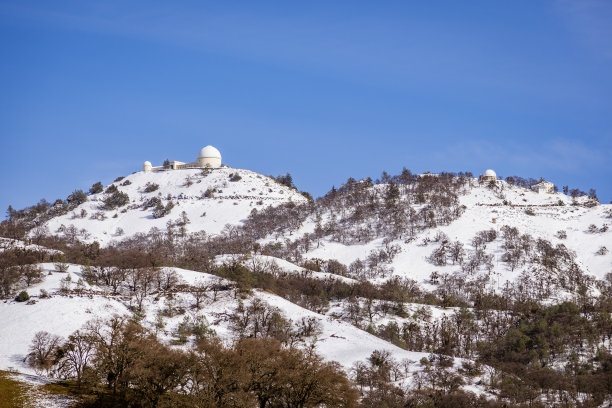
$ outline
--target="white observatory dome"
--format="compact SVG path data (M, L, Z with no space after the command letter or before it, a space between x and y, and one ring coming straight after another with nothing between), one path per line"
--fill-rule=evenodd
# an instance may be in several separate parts
M491 169L487 169L484 174L485 177L489 177L496 178L496 173L495 171Z
M199 153L198 158L217 158L221 159L221 155L218 149L210 145L207 146L203 148L202 148L200 152Z
M145 161L143 165L143 171L147 172L152 170L152 165L150 161Z
M199 153L197 158L197 162L200 167L220 167L222 158L219 150L212 146L208 145L202 149Z

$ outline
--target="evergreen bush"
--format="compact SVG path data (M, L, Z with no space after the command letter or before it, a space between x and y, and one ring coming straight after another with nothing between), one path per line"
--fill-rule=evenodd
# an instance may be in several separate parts
M99 193L103 191L103 186L101 182L97 182L96 184L95 182L89 190L90 195L91 194L95 194Z
M106 196L103 200L102 208L106 210L112 210L125 205L129 204L129 195L118 190L111 194Z
M31 298L30 297L27 291L23 290L25 291L22 291L17 295L15 299L18 302L22 302L27 301Z
M151 183L149 182L145 185L144 192L147 193L153 192L159 189L159 185L155 183Z

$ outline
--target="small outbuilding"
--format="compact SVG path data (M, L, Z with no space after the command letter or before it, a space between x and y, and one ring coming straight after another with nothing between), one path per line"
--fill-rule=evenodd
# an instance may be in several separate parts
M552 182L542 181L530 187L533 191L534 191L540 194L551 194L555 192L555 186Z
M435 173L428 172L424 173L418 174L418 178L421 179L421 178L430 177L439 178L439 174Z

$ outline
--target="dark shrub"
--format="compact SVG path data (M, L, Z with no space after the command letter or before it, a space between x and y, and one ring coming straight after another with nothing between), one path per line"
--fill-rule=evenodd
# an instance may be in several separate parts
M89 190L90 195L91 194L95 194L99 193L103 191L103 186L101 182L97 182L96 184L95 182Z
M66 200L68 204L71 209L74 208L87 201L87 195L81 190L77 190L68 196Z
M143 210L154 207L159 207L157 206L162 205L160 198L156 197L152 197L151 199L147 200L143 203Z
M174 203L172 201L168 201L168 203L164 207L160 200L158 201L153 212L153 217L156 218L161 218L170 213L173 207L174 207Z
M19 293L15 299L18 302L22 302L26 301L30 299L30 297L27 291L24 290Z
M153 192L159 189L159 185L155 183L150 183L150 182L145 185L144 192L147 193Z
M129 195L118 190L104 198L102 208L106 210L112 210L119 207L123 206L129 203Z
M293 181L291 174L287 172L284 176L280 175L276 177L271 177L278 183L290 188L295 188L295 184L294 186Z

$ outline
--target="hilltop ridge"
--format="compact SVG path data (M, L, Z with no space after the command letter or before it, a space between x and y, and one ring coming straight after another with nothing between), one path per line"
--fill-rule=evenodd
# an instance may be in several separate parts
M249 170L222 167L212 169L187 169L146 172L140 171L119 179L105 187L103 191L89 195L87 201L65 214L52 218L43 224L51 233L71 234L87 242L97 241L102 245L140 233L147 233L153 228L164 230L173 225L183 229L183 233L204 232L208 234L219 234L225 226L240 224L254 210L289 202L301 203L308 200L293 188L280 184L274 179ZM104 209L104 200L115 188L129 197L129 203L112 209Z

